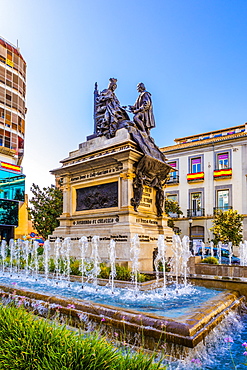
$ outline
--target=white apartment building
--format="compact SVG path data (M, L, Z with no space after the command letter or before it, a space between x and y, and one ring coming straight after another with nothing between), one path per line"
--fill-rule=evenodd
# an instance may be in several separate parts
M167 157L167 162L177 170L171 173L166 185L165 194L168 199L177 200L183 213L178 219L176 214L171 215L174 219L176 227L181 230L181 236L188 235L194 240L203 241L207 244L213 237L211 230L214 211L218 209L225 210L231 209L236 210L244 216L243 226L244 232L244 239L247 239L247 122L245 124L224 129L181 138L175 140L175 145L165 147L161 149Z

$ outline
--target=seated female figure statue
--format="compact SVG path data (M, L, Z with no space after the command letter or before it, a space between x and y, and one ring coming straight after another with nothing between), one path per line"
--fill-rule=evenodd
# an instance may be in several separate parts
M104 90L100 93L96 99L95 115L96 123L96 131L99 136L104 135L108 138L115 136L115 132L119 127L120 123L125 121L129 121L129 117L127 113L120 105L120 103L116 96L114 92L117 87L117 79L113 78L110 78L108 88Z

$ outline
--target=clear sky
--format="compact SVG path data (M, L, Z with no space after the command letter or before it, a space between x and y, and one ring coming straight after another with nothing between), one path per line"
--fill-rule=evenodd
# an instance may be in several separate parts
M247 0L91 0L0 0L0 35L15 45L18 43L22 54L27 63L27 92L26 105L28 109L26 120L25 152L23 167L26 178L27 193L33 182L43 187L55 182L49 171L60 166L59 161L67 157L69 152L75 150L93 131L93 96L94 84L97 80L100 90L106 89L110 76L119 79L116 94L122 105L133 104L137 96L136 86L138 82L144 82L148 91L152 93L156 125L151 134L159 146L172 145L174 138L205 132L242 124L247 121Z

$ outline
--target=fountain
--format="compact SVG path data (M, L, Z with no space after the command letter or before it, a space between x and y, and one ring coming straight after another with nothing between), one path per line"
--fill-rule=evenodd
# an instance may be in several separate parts
M138 234L135 234L133 238L131 239L130 258L130 259L132 262L132 277L134 284L135 293L137 296L138 288L138 281L139 263L140 245Z
M171 261L171 263L172 269L175 274L176 282L176 290L178 293L179 278L181 266L182 249L182 245L180 237L177 235L173 235L173 242L172 246L173 254L174 255Z
M247 266L247 241L245 240L244 242L240 242L240 265L243 266Z
M44 243L44 266L45 276L45 280L48 281L49 275L49 256L50 248L50 244L48 240L47 239Z
M96 291L98 288L98 275L100 272L100 268L99 266L100 262L100 258L98 250L99 244L99 236L93 236L92 241L92 253L91 257L93 264L93 268L92 268L90 276L93 282L93 284L96 288Z
M202 259L206 258L205 257L206 252L205 249L205 243L203 242L201 242L202 255Z
M6 240L2 240L1 245L1 252L2 264L2 268L3 274L5 270L5 266L6 252L6 247L7 243Z
M61 245L60 238L56 238L56 240L54 244L55 246L55 270L56 278L57 280L60 276L61 269L60 266L60 259L59 261L60 253L60 249Z
M10 239L9 243L10 253L10 265L9 270L11 275L13 272L13 262L15 258L16 253L15 253L16 251L15 244L13 239Z
M214 257L214 244L211 240L210 245L210 249L211 257Z
M230 242L228 243L229 257L229 265L231 265L233 253L232 248L232 242Z
M44 256L37 256L38 244L25 241L11 241L9 248L12 258L8 264L2 260L2 271L0 279L0 295L15 294L15 297L24 296L34 304L49 305L55 304L61 306L64 314L68 311L68 315L74 320L83 314L96 323L105 324L111 327L129 333L129 340L131 344L137 334L145 337L143 347L154 349L166 341L168 351L172 349L185 354L189 347L194 347L203 339L205 335L223 319L225 314L238 307L242 299L237 292L224 292L191 286L187 281L187 264L190 256L189 243L189 238L185 237L181 240L178 235L173 238L173 248L175 255L173 261L173 269L176 283L167 285L165 272L166 252L167 247L163 235L159 236L157 243L158 251L155 261L156 268L160 262L163 267L163 283L160 289L156 286L154 290L140 291L138 280L139 266L138 261L140 250L139 238L136 233L132 239L131 248L132 274L133 278L132 286L121 289L114 287L114 281L116 270L116 242L112 239L109 243L109 257L111 272L107 287L98 286L98 275L100 267L99 245L100 241L98 236L94 236L91 241L91 254L92 268L86 280L85 273L86 251L88 247L88 239L84 237L80 238L78 242L81 252L80 256L82 277L70 279L70 261L71 239L67 238L62 241L58 238L54 244L53 254L49 241L44 242ZM44 277L38 275L37 266L43 261ZM54 273L49 272L50 258L54 258ZM3 244L1 248L1 256L7 256L7 246ZM155 284L147 282L143 286L152 288ZM182 276L185 284L180 284ZM8 286L13 281L14 287ZM17 269L14 261L19 265Z
M154 263L156 274L156 284L158 288L159 280L159 268L160 262L162 267L163 273L163 291L164 297L166 294L166 259L165 255L166 253L167 245L165 244L164 235L159 235L157 244L158 248L158 252L156 257L154 261Z
M221 254L222 246L222 242L220 242L218 243L217 254L219 262L220 265L221 263Z
M84 285L84 284L85 264L86 256L86 252L88 248L88 241L87 237L83 236L79 239L79 245L81 253L81 260L80 267L80 271L82 275L81 279L82 289Z
M182 240L182 255L181 253L182 259L182 269L184 277L184 285L187 286L187 277L188 261L191 256L190 247L189 249L190 243L190 241L188 236L184 236Z
M110 240L109 253L109 258L110 262L111 270L109 277L109 281L111 286L112 295L114 292L114 280L116 276L116 268L115 264L116 258L116 251L115 247L116 243L113 239Z

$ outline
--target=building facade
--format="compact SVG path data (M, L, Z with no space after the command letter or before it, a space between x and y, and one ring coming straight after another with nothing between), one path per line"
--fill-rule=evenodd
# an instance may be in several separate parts
M26 94L26 63L17 47L0 37L0 237L8 240L14 236L14 229L18 224L18 211L24 199L25 189L25 175L23 174L21 165L24 153L25 118L26 110L25 96Z
M174 145L162 148L169 164L174 167L175 171L171 173L166 185L165 194L168 199L177 200L183 213L178 219L176 214L170 214L174 219L176 227L181 230L181 235L189 235L191 240L200 241L207 243L214 237L210 230L215 211L232 209L237 211L244 216L243 226L244 232L244 239L247 239L247 135L247 122L246 124L219 130L176 139Z

